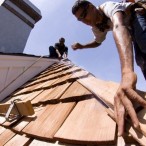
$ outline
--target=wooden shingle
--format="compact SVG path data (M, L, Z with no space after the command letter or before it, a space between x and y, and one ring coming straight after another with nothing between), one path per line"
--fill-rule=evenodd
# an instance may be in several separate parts
M55 138L60 141L63 142L67 142L75 144L104 144L112 142L112 144L115 140L115 137L116 123L109 117L104 109L104 107L93 97L90 98L92 99L87 99L83 101L80 101L71 113L67 119L55 135Z
M71 111L75 105L76 104L72 102L72 103L57 104L53 105L49 105L39 114L35 120L30 122L22 131L28 135L30 135L36 138L38 137L44 140L46 139L50 139L53 140L53 137L56 132L60 127Z

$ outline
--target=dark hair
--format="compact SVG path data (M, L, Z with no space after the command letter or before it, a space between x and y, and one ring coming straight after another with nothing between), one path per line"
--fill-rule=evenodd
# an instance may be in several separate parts
M77 0L74 4L72 8L72 13L75 14L78 10L79 8L83 8L90 4L90 2L85 0Z
M58 40L61 41L65 42L65 38L62 37Z

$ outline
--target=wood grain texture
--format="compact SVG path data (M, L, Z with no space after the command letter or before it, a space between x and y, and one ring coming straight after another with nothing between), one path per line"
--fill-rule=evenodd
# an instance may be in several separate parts
M86 87L93 93L98 97L96 98L101 98L112 110L114 106L114 96L118 88L118 84L109 82L107 82L97 79L92 76L87 78L77 80ZM138 118L140 122L140 125L142 130L137 130L132 127L132 124L130 120L128 120L127 127L126 129L128 133L130 133L136 141L143 145L146 141L146 126L145 124L146 118L145 114L146 112L145 108L144 110L138 113L137 114ZM145 98L145 94L142 92L138 91L139 94ZM136 106L137 108L137 105Z
M31 146L59 146L59 144L57 144L57 142L52 143L54 142L47 142L35 139L28 145ZM61 145L60 144L60 146L61 146Z
M23 130L23 132L34 137L38 137L42 139L52 139L53 141L53 137L56 132L60 127L71 111L75 105L75 103L67 103L61 104L62 103L53 105L48 105L34 121L30 122Z
M116 123L109 117L104 109L104 108L94 97L91 99L85 100L78 103L72 112L58 131L55 135L54 137L58 140L62 142L66 142L80 144L90 144L107 143L114 142L115 138Z
M0 116L0 124L3 124L6 120L7 119L3 116Z
M12 130L18 133L23 133L21 131L32 121L34 121L37 117L37 116L41 115L42 111L42 109L43 111L45 107L39 107L35 109L35 114L32 116L25 117L20 120L14 125L13 125L11 129L14 129Z
M43 98L44 98L50 94L54 89L56 87L53 87L49 89L42 90L42 92L38 95L31 101L33 103L31 104L36 104L41 103L39 102L43 100Z
M108 82L100 80L101 79L96 79L96 78L90 75L89 77L80 79L77 81L87 88L94 94L100 98L101 97L104 102L105 100L106 105L107 104L112 108L113 108L114 98L115 93L113 91L113 87L110 87L108 83Z
M7 146L22 146L26 145L29 141L30 139L22 135L17 135L19 134L16 135L4 145Z
M0 135L7 129L1 126L0 127Z
M75 82L71 84L71 85L65 93L61 96L60 100L63 101L77 101L85 99L92 94L90 91L89 91L79 83L76 81Z
M8 142L15 134L15 133L8 129L4 131L0 136L0 145L2 146Z
M56 102L58 101L59 103L59 100L62 95L67 89L71 84L72 83L67 83L69 82L65 83L61 85L59 85L56 87L55 88L51 93L45 96L41 99L41 102L45 103L43 102L50 102L48 101L53 102L57 101Z

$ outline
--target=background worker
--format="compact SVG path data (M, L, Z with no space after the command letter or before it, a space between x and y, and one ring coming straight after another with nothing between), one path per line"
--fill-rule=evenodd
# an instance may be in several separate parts
M65 58L63 59L67 58L68 52L68 48L69 47L65 46L65 39L62 37L60 38L58 43L55 43L54 47L52 46L49 47L50 56L48 57L53 58L57 58L61 59Z
M136 55L136 59L140 66L143 72L143 66L141 60L141 54L142 54L145 55L146 51L146 36L146 14L142 15L136 12L133 4L129 2L125 3L119 2L121 3L109 1L104 3L98 7L95 7L91 2L84 0L77 0L72 8L72 12L77 19L77 20L82 22L87 25L91 26L93 32L95 37L94 40L86 44L82 44L78 43L73 44L72 47L74 50L88 48L94 48L100 46L105 39L108 31L113 31L113 35L118 51L120 59L121 67L121 80L119 88L114 98L114 104L115 116L118 126L118 134L119 136L123 135L124 131L124 127L125 121L124 123L125 112L127 111L132 121L135 128L139 128L139 122L135 110L133 106L133 102L138 103L146 108L146 101L139 96L135 91L136 88L137 76L134 72L133 57L133 48L132 41L134 42L136 50L135 52L142 52ZM142 9L143 13L146 11Z

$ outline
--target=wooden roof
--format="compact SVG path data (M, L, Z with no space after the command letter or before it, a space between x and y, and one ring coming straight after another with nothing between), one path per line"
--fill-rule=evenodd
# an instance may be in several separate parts
M113 113L113 98L119 85L113 82L109 82L97 79L90 73L75 65L69 61L61 61L60 63L56 63L51 66L33 78L28 82L15 91L13 94L3 101L3 103L10 103L12 100L19 99L26 101L30 100L32 104L35 111L35 114L31 116L24 116L12 122L6 121L2 113L0 116L0 145L10 146L12 145L17 146L24 145L37 146L44 145L42 146L61 145L85 145L83 146L92 145L110 145L112 146L133 144L137 146L138 144L144 145L146 142L145 134L146 136L146 124L145 109L139 110L138 114L141 124L141 131L136 130L132 127L128 118L126 119L127 123L126 132L124 138L117 138L117 129L116 124L114 120ZM145 99L145 92L138 91L142 95ZM137 109L139 109L140 105L136 105Z

